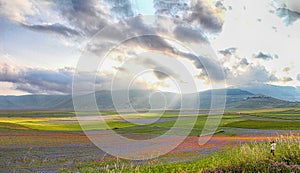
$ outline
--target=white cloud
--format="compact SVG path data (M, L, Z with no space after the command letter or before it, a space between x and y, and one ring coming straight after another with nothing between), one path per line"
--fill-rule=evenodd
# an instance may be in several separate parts
M222 32L213 39L210 40L215 51L224 50L230 47L238 48L240 57L247 58L248 62L256 65L264 66L265 69L279 78L283 78L286 74L280 70L288 66L296 66L300 63L300 59L294 56L300 55L299 42L300 44L300 24L299 20L292 25L286 26L279 17L269 11L275 9L271 4L273 0L246 0L242 1L228 0L223 1L225 6L232 6L232 10L229 10L224 13L224 23ZM255 59L252 55L260 52L266 53L272 55L278 55L273 60L265 61L259 59ZM300 83L295 81L294 76L300 72L295 68L290 71L290 77L294 79L294 83L290 82L289 84L300 85ZM273 84L283 84L279 82L274 82ZM276 30L272 29L276 27Z
M35 15L37 11L38 10L34 8L34 6L31 1L27 0L0 0L0 15L4 16L13 21L22 23L27 21L27 17Z

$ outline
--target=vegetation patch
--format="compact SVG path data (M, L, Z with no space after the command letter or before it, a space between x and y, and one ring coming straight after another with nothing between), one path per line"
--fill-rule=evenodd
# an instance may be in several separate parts
M233 149L219 151L211 155L203 157L191 162L181 162L165 163L158 160L151 160L143 164L137 164L133 162L119 160L119 159L109 162L90 162L86 164L82 163L73 170L68 170L68 168L62 169L62 172L68 172L72 171L77 172L125 172L136 173L145 172L162 173L160 172L169 173L180 173L184 172L195 173L202 172L206 173L223 172L264 172L300 172L300 144L299 137L291 136L289 137L282 137L277 139L277 146L275 156L271 155L269 150L270 146L269 142L259 143L245 143L238 147L232 148Z
M261 129L280 130L300 130L300 122L274 121L269 121L251 120L247 120L243 121L240 121L229 123L223 126L226 127L244 128L249 129Z

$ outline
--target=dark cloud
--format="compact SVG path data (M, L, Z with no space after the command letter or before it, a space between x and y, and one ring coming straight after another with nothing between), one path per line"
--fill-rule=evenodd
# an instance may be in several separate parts
M187 19L188 23L193 22L191 23L195 23L199 25L205 30L211 32L220 32L222 29L223 24L223 20L219 18L215 11L204 2L206 1L196 0L192 3L190 8L191 12L191 14Z
M84 33L88 36L90 36L94 34L107 25L113 23L115 18L120 18L129 17L133 16L133 13L130 1L128 0L97 0L67 0L65 1L56 1L61 12L62 17L69 21L69 23L79 28Z
M0 81L5 82L10 82L14 84L16 89L36 94L64 94L71 93L71 86L73 75L74 68L67 68L59 69L55 71L42 69L22 68L17 68L7 64L0 64Z
M170 69L166 66L164 66L149 58L144 58L146 59L137 59L137 63L143 65L145 67L149 67L147 68L153 69L153 72L156 77L161 80L165 79L169 77L172 77L177 78L178 76Z
M138 16L125 22L120 23L123 25L122 30L119 30L113 26L109 26L113 28L101 32L105 32L108 40L112 40L116 39L125 38L124 33L127 37L128 34L135 36L136 35L139 37L134 37L131 39L125 41L122 45L122 50L132 50L138 47L150 52L157 53L157 52L169 55L176 57L186 58L192 60L194 64L202 72L204 77L206 71L199 60L199 57L184 53L174 47L168 42L163 38L157 35L157 28L145 24L143 18ZM174 33L178 40L188 42L207 42L207 40L203 37L202 33L191 28L176 25L173 27L174 31L170 31L166 34ZM154 75L159 79L164 79L170 76L177 77L171 71L167 69L162 67L156 63L151 61L149 62L144 62L148 67L154 69ZM208 66L212 74L212 80L220 80L219 74L214 73L217 65L212 62L213 60L202 58L204 63ZM96 38L95 42L90 46L93 47L93 52L97 52L97 48L98 46ZM100 43L105 42L107 42L101 39ZM117 34L121 32L121 35ZM115 31L117 31L115 35Z
M56 8L58 8L60 12L62 17L66 20L73 26L77 28L86 35L89 36L94 34L101 29L110 22L113 18L113 17L110 13L107 5L104 4L102 0L99 1L95 0L69 0L63 1L57 0L55 1L56 5Z
M161 71L161 69L155 69L153 72L157 78L162 80L168 78L169 76L169 75Z
M37 31L46 32L57 33L65 36L78 35L81 33L86 35L90 35L94 33L105 26L112 18L109 10L106 4L101 0L68 0L60 1L62 0L45 1L37 3L27 0L22 1L17 1L10 3L0 3L0 8L1 10L0 15L4 16L26 28ZM62 18L56 21L49 21L51 17L56 18ZM43 24L45 23L52 23L50 24ZM51 16L48 14L50 12Z
M223 3L221 2L223 1L217 1L215 4L216 7L222 9L223 10L227 10Z
M182 13L186 13L189 7L188 8L187 0L174 0L170 1L160 0L154 0L154 8L156 9L155 14L158 15L165 15L177 18L179 18Z
M199 74L197 77L202 79L215 81L216 82L225 80L225 76L224 75L223 70L220 65L216 60L209 58L206 57L193 55L194 54L180 52L178 55L184 58L191 60L194 64L195 67L200 70Z
M174 51L174 48L165 41L162 37L153 35L145 35L138 37L127 41L128 46L133 45L131 46L135 45L145 49L157 52L158 51L163 52L167 52L169 53Z
M246 66L250 64L249 63L246 58L243 58L241 59L239 64L242 66Z
M111 10L116 15L121 18L126 17L132 17L134 14L132 9L131 2L128 0L105 0L111 7L110 11Z
M137 46L138 46L151 49L153 49L161 47L165 48L170 46L166 43L162 37L158 36L157 32L158 28L147 24L147 19L146 19L142 16L137 16L121 22L116 25L112 25L107 28L103 31L102 32L105 38L106 37L110 40L115 40L119 42L119 40L125 40L124 43L129 45L129 50L132 50L132 47Z
M116 67L114 66L113 68L124 73L129 73L129 69L122 67Z
M217 2L215 7L211 7L207 1L205 0L175 0L171 1L159 0L154 0L154 7L156 10L156 15L164 15L173 17L175 20L179 19L178 23L188 23L189 25L193 24L208 32L220 32L222 29L223 24L223 20L218 17L217 12L218 10L223 9L224 5L222 8L222 2Z
M236 53L237 48L228 48L224 50L220 50L219 53L225 56L229 56L234 54L235 53Z
M297 80L300 81L300 74L297 75Z
M121 40L124 40L120 46L122 46L122 50L119 50L124 52L129 51L133 53L136 48L140 47L140 48L152 51L171 52L173 51L173 47L161 37L159 35L157 32L157 28L147 24L142 16L138 16L121 22L116 25L111 25L101 31L101 35L94 37L92 41L88 46L88 50L92 50L93 52L97 52L97 50L106 47L112 46L116 44Z
M23 27L36 31L52 33L60 34L64 36L76 36L80 35L80 31L79 33L77 30L69 28L63 25L56 23L54 24L47 24L35 25L21 24Z
M278 58L278 56L277 55L271 56L273 55L262 53L264 52L260 52L257 54L252 56L254 57L254 58L266 60L273 60L274 58Z
M0 64L0 82L8 82L13 83L14 88L18 90L24 91L33 94L71 94L72 88L73 76L76 69L67 67L54 70L41 69L37 68L20 67L6 64ZM77 72L75 75L78 81L79 78L81 83L85 87L90 86L99 88L98 87L103 85L107 85L112 78L112 76L108 75L103 76L96 73L88 72Z
M202 33L198 30L193 29L195 28L184 26L177 26L174 31L174 34L176 38L180 41L185 42L207 42L207 38L205 37L203 33Z
M137 46L138 45L150 50L157 51L155 50L168 52L170 53L174 51L174 47L167 42L166 42L164 38L160 37L159 35L173 36L181 42L198 43L208 42L206 37L205 36L200 30L201 29L196 29L192 27L171 22L175 22L169 19L165 19L167 24L169 22L173 23L168 26L174 30L162 31L162 30L161 26L155 26L147 25L142 17L137 16L137 17L131 19L125 22L128 28L128 31L132 32L140 36L127 42L135 42Z
M151 34L155 35L157 31L156 30L157 28L152 27L146 24L145 22L145 18L142 17L142 16L139 16L132 18L126 21L124 28L125 27L126 27L138 35L142 35L144 33Z
M287 26L292 24L299 19L300 19L300 13L296 11L293 11L287 8L277 8L275 12L275 13L278 17L282 18L284 22Z
M139 37L128 40L124 43L128 48L132 48L133 46L137 46L147 50L147 51L158 52L176 57L185 58L190 60L194 63L195 67L199 69L200 76L204 76L208 77L208 74L205 73L209 72L211 80L217 81L224 80L224 74L219 71L220 67L217 62L215 62L212 58L208 58L187 53L185 53L177 49L167 42L161 37L156 35L156 29L149 27L143 23L142 19L136 18L138 19L131 19L127 24L131 30L132 27L133 32L139 35L143 33L150 33L150 35L143 35ZM174 31L173 33L177 36L180 41L193 42L197 42L201 41L206 43L206 39L201 32L194 30L188 27L186 27L175 25ZM163 75L156 73L157 77L162 77ZM148 62L148 64L154 64L149 62ZM183 38L185 34L186 38Z
M290 77L284 77L282 78L278 81L283 82L285 82L283 83L292 81L294 80Z

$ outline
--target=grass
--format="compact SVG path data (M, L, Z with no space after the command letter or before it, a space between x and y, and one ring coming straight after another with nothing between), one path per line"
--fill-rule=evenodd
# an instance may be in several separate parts
M82 131L82 128L79 123L75 120L66 121L66 119L53 121L51 118L1 118L0 121L0 129L13 130L29 130L50 131ZM83 125L85 130L103 130L107 129L107 128L104 123L105 122L95 121L83 121L82 124ZM122 128L134 126L134 124L126 122L114 121L107 121L108 126L113 129L116 128Z
M30 129L24 126L13 123L4 122L0 122L0 131L15 130L28 130Z
M16 111L10 110L12 111L0 111L0 117L30 117L34 118L41 117L74 117L75 115L75 113L70 111L36 111Z
M287 120L300 120L300 114L298 113L261 113L257 114L248 114L255 117L266 118L276 119Z
M39 172L44 166L49 166L49 170L55 170L59 167L51 168L58 164L60 166L72 162L71 167L65 166L60 170L63 172L202 172L229 172L234 169L234 172L280 172L279 169L283 172L300 172L296 166L300 164L299 160L300 156L299 140L293 139L285 141L279 138L275 157L269 156L269 143L249 143L240 145L235 148L223 148L214 154L206 155L199 159L198 150L188 151L181 150L154 160L146 161L142 163L120 160L115 160L110 157L108 158L112 160L99 160L99 155L95 154L97 150L96 146L91 152L91 144L82 132L80 124L76 120L76 116L74 112L48 111L11 111L7 112L3 111L0 114L0 133L5 135L1 136L0 141L1 147L7 147L1 149L0 153L5 154L0 158L0 171L7 171L1 167L9 163L14 166L20 166L20 168L12 170ZM220 137L227 137L236 135L231 129L239 128L244 129L300 130L300 121L290 121L300 119L300 109L271 109L235 112L226 112L222 119L218 132L226 131ZM107 120L108 125L117 132L125 135L133 133L142 134L141 136L149 134L155 134L159 135L164 133L172 127L176 121L178 116L178 112L174 111L164 112L161 117L159 112L134 114L131 112L124 112L125 119L133 120L140 119L160 119L156 122L151 124L135 124L125 121L120 117L116 117L116 112L111 112L107 111L102 114ZM193 138L200 134L207 120L207 110L198 115L188 114L183 115L182 124L178 127L178 131L185 129L188 125L194 127L189 135ZM105 130L107 127L100 121L87 120L82 122L87 130ZM85 112L87 118L98 116L98 112ZM198 116L194 126L190 123L189 117ZM63 156L67 150L71 153L68 157ZM172 162L174 158L179 158L180 162ZM190 147L191 143L187 143L185 147ZM35 165L37 169L29 169ZM25 151L25 147L27 147L29 152ZM218 146L218 142L212 144ZM269 118L263 120L261 117ZM249 115L253 115L250 120ZM56 160L51 157L55 156ZM239 135L244 133L236 133ZM26 158L24 162L24 155ZM185 158L188 162L184 161Z
M157 122L147 125L140 125L128 127L117 129L117 132L122 133L131 133L150 134L163 134L168 131L171 127L173 127L176 121L175 117L171 119L169 114L168 121L162 122ZM201 132L203 128L205 125L207 119L207 115L205 116L201 115L197 117L197 118L194 125L192 123L190 119L189 120L187 115L187 119L182 119L180 123L177 127L178 131L177 129L176 135L180 135L180 129L186 129L189 127L193 128L192 129L191 133L188 135L193 136L198 136ZM224 116L221 122L221 125L224 125L233 122L241 120L239 116ZM222 131L218 128L218 132ZM162 120L167 120L164 118L162 118Z
M249 114L255 113L253 114L262 113L290 113L295 114L293 113L298 113L300 112L300 108L273 108L269 109L258 109L254 110L256 109L252 110L243 110L239 111L242 113ZM237 112L236 110L235 112Z
M228 127L252 129L286 130L300 130L300 121L284 121L287 120L298 120L300 116L297 110L281 109L281 112L274 112L274 111L255 114L248 114L256 116L276 119L278 121L266 120L248 120L244 114L228 113L222 117L219 130L223 127ZM177 113L165 113L159 118L160 114L158 113L150 113L130 114L132 113L125 114L125 118L130 121L132 119L153 119L160 118L157 122L150 124L136 124L123 120L122 117L118 117L114 114L111 116L109 112L105 112L108 114L104 117L114 117L105 121L111 129L114 129L121 133L139 133L162 134L175 125L178 115ZM54 131L82 131L82 128L75 117L38 117L34 118L30 117L2 117L0 120L0 130L31 130ZM192 133L189 135L198 135L203 128L206 122L208 115L193 115L188 114L183 116L178 129L184 129L192 127ZM104 130L109 128L104 124L106 123L99 121L87 120L81 122L85 130ZM190 118L193 116L197 119L194 126ZM38 115L38 112L34 113ZM56 115L59 112L55 112Z
M242 128L251 129L261 129L278 130L300 130L300 120L299 122L293 121L295 122L279 121L270 121L252 120L247 120L243 121L231 122L223 126L226 127Z
M74 172L112 172L136 173L145 172L158 173L162 172L167 173L181 173L186 172L190 173L197 172L300 172L300 145L299 136L289 136L287 137L278 137L277 142L276 155L273 157L269 152L270 145L269 142L261 143L250 143L242 144L241 146L227 150L223 150L211 155L203 157L197 160L190 162L183 162L165 163L158 160L151 160L144 164L135 164L128 161L123 161L117 160L110 162L92 162L86 164L82 163L78 165ZM71 170L65 169L60 172L71 172Z

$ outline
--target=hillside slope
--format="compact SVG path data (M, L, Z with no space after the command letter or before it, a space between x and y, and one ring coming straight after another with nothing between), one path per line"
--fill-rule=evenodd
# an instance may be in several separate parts
M137 110L160 109L180 109L181 105L181 96L176 93L166 92L158 93L151 90L132 90L128 91L124 90L114 91L114 103L110 91L104 90L95 92L97 105L100 110L112 110L116 108L120 109L129 110L135 109ZM199 109L210 109L212 91L217 99L223 99L222 94L226 91L226 108L229 109L236 108L243 109L241 108L252 109L265 108L300 107L300 102L291 102L261 95L255 95L247 91L239 89L220 89L218 90L210 90L196 93L199 103ZM71 95L28 95L24 96L0 96L0 110L73 110L73 101ZM185 105L190 106L181 109L195 109L197 106L191 104L194 102L190 94L183 95ZM79 97L84 102L88 99L88 95ZM86 102L86 106L89 107L90 103Z

